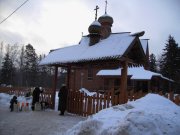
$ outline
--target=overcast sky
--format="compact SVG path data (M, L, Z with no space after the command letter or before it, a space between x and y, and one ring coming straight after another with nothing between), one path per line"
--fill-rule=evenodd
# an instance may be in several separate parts
M30 0L14 14L8 19L0 25L0 42L3 41L6 43L12 44L17 43L27 45L25 44L31 43L35 48L37 53L48 53L50 49L54 49L74 44L77 44L80 40L83 32L84 35L88 34L88 28L90 24L94 21L95 13L94 9L97 4L100 8L98 11L98 17L104 14L105 4L105 0ZM145 35L141 38L146 38L150 39L149 44L150 49L150 53L153 53L157 55L161 54L170 33L174 37L177 43L180 44L180 0L108 0L108 8L107 13L113 17L114 23L112 28L112 32L131 32L133 33L141 31L145 31ZM20 5L26 0L0 0L0 22L16 9Z

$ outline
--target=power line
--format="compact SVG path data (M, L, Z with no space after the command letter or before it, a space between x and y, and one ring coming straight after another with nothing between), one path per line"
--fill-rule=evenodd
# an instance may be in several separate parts
M25 1L17 8L8 16L0 22L1 25L4 21L5 21L11 16L19 9L25 4L26 4L26 2L30 1L28 0Z

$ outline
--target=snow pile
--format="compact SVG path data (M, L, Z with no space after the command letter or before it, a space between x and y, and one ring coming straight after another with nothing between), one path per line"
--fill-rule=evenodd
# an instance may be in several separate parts
M105 109L96 114L91 116L85 121L81 122L73 127L74 128L69 129L66 134L71 135L78 135L82 134L95 135L147 135L179 135L180 131L180 107L174 104L174 103L167 99L161 96L154 94L149 94L144 97L138 100L132 102L128 102L127 104L120 105Z

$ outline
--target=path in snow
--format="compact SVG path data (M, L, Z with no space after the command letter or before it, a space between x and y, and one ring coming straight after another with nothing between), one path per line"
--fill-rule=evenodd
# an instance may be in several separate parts
M85 120L85 118L77 116L74 116L69 114L65 114L65 116L59 116L58 113L60 112L50 110L42 111L37 111L31 112L33 111L25 112L10 112L8 107L0 105L0 135L63 135L65 131L66 131L74 125L78 123L80 121Z

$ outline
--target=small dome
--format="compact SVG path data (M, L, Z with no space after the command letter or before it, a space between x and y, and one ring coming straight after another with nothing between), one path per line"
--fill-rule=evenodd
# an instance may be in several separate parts
M100 34L101 30L101 25L98 21L94 21L89 27L88 29L89 33L95 33Z
M111 26L113 23L113 18L107 14L103 14L105 15L100 16L98 20L101 24L106 23L110 24Z

